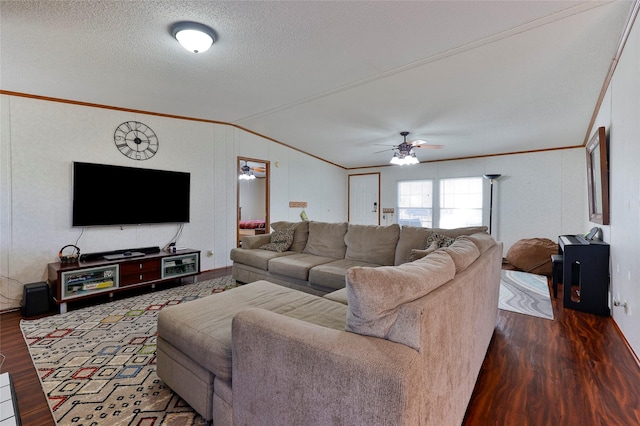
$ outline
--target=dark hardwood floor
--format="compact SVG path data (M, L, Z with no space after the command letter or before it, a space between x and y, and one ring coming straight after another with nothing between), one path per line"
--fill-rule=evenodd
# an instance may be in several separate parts
M551 321L500 310L497 326L466 414L464 426L510 425L621 426L640 425L640 367L618 331L613 319L564 309L560 299L553 299L555 320ZM51 426L55 425L20 331L21 312L11 312L0 315L0 352L7 357L1 371L12 373L23 426ZM204 273L197 277L199 281L227 275L231 271L224 269ZM104 303L100 300L83 303ZM69 305L70 309L80 307Z

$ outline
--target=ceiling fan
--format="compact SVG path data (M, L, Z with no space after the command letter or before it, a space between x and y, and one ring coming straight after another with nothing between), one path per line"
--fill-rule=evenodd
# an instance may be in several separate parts
M266 172L266 167L262 166L251 166L249 162L245 160L241 160L240 164L241 164L240 170L243 171L246 169L247 172L251 170L257 172L262 173ZM261 164L263 163L259 163L257 164Z
M427 149L441 149L443 145L437 145L427 144L427 141L421 140L407 141L407 137L410 132L404 131L399 134L403 137L403 142L390 148L376 152L379 153L391 150L395 152L389 163L401 165L420 163L413 150L414 148Z
M258 177L264 177L263 175L266 171L266 167L262 165L249 166L250 162L245 160L240 160L239 180L252 180ZM262 163L253 163L256 164L264 164ZM255 174L256 173L260 176L256 176Z

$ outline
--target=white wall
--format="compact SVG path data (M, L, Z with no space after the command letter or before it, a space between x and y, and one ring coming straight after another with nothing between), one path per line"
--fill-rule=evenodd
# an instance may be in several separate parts
M81 228L71 228L71 167L73 161L79 161L191 172L191 221L185 226L179 245L202 250L202 271L230 266L229 251L236 243L237 156L266 159L272 163L271 198L271 220L292 220L298 217L299 209L288 209L289 200L309 202L310 217L315 220L346 221L346 174L344 170L231 126L192 121L2 95L0 99L0 276L0 309L19 306L23 284L45 280L48 263L55 262L60 248L77 240L82 253L149 246L163 246L169 243L178 229L178 225L151 225L112 227L87 227L81 237ZM158 153L149 160L137 161L126 158L116 148L113 141L114 130L119 124L129 120L141 121L151 127L158 135L160 146ZM99 208L117 208L107 201ZM205 256L208 249L214 250L214 257Z
M640 27L636 24L632 30L595 123L595 127L606 126L609 137L610 181L610 226L595 224L603 229L604 239L611 244L611 282L610 289L611 297L628 303L628 309L612 306L612 316L636 354L640 354L640 330L638 317L640 313L640 263L637 258L640 251L640 164L640 66Z
M242 221L257 220L264 220L266 217L266 212L265 208L266 204L266 179L255 179L251 180L238 180L240 205L242 214Z
M557 241L559 235L584 233L588 228L586 182L586 162L584 149L571 149L453 161L425 163L409 167L390 166L386 167L363 169L349 173L381 171L381 208L392 207L397 208L397 182L403 180L471 177L497 173L503 176L494 182L493 235L505 243L505 255L510 245L523 238L542 237ZM489 181L485 179L485 205L489 204L490 189ZM488 210L485 214L484 224L488 226L489 217ZM387 223L381 218L381 224Z

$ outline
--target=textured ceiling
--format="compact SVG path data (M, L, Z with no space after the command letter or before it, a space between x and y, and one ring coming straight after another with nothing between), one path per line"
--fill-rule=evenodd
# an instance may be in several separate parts
M273 1L0 1L0 88L4 90L233 123L347 168L387 164L391 152L375 153L402 140L398 133L407 129L414 138L445 146L440 150L420 150L417 157L425 161L581 145L632 5L631 1L361 1L357 2ZM212 26L219 38L209 51L198 55L187 52L169 34L170 25L186 19Z

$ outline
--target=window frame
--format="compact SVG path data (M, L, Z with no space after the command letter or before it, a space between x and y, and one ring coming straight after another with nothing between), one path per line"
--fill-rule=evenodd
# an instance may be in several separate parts
M432 213L432 221L431 228L440 228L441 216L441 198L442 181L458 179L477 179L482 181L481 185L482 189L481 197L482 201L481 211L482 213L482 220L479 226L488 226L484 224L488 219L487 215L489 207L488 205L489 201L486 199L487 195L485 180L482 176L459 176L455 177L432 178L416 179L408 179L396 181L396 198L395 202L397 211L398 213L396 222L400 223L400 210L412 207L402 207L400 204L400 186L402 183L413 182L431 182L432 188L432 203L431 207Z

